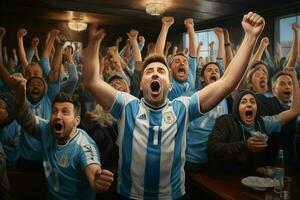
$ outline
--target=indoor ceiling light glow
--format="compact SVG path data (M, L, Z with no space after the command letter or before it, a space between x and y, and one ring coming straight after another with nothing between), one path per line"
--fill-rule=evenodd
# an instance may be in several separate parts
M82 19L76 18L78 19L74 18L73 20L69 21L68 26L71 30L78 31L78 32L83 31L87 29L87 23L85 23Z
M164 1L162 0L149 0L147 4L146 5L146 12L151 15L158 16L164 13L166 9L166 5Z

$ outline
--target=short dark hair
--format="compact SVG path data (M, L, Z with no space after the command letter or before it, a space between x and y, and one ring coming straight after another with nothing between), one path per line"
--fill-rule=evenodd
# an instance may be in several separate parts
M80 115L81 111L81 106L78 95L74 94L65 93L63 92L59 92L55 97L52 103L52 108L55 103L61 103L68 102L73 104L74 106L74 113L78 116Z
M142 66L143 72L145 69L150 63L157 62L161 63L167 67L170 79L170 81L172 77L171 76L170 69L165 56L161 54L154 53L149 55L145 58L145 59Z
M292 78L290 75L282 71L279 71L279 72L275 74L272 78L272 87L274 85L277 80L280 76L288 76Z
M164 55L155 53L153 53L146 57L143 63L142 67L143 71L150 63L157 62L159 62L166 66L169 70L169 67L166 59Z
M256 61L252 64L250 68L252 69L257 67L259 65L264 65L268 70L268 64L265 62L261 60L258 60Z

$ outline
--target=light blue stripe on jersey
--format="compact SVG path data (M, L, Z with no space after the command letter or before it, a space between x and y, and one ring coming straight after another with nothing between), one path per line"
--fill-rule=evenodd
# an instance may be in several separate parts
M122 99L122 93L118 92L116 98L116 99L113 105L112 105L110 113L111 113L114 118L119 119L121 116L123 110L122 109L123 105L124 107L124 103ZM123 102L121 103L118 102Z
M161 137L162 131L161 133L162 114L161 110L150 110L150 121L149 134L147 146L146 163L145 167L144 188L144 196L147 197L151 197L151 199L158 199L159 190L160 174L160 170L161 148Z
M175 199L180 197L184 195L183 193L184 191L184 179L184 170L183 168L185 160L182 160L182 148L185 149L185 139L182 138L184 133L186 129L186 127L185 123L178 123L185 121L186 115L186 108L181 101L177 101L175 100L173 107L175 114L177 117L177 133L175 137L174 158L171 171L171 180L172 194L172 198Z
M122 113L126 115L127 116L123 119L127 119L124 125L124 134L122 142L121 150L122 154L121 160L119 160L119 162L121 161L121 170L119 170L120 175L119 176L120 182L126 183L119 186L119 192L123 195L130 196L132 184L131 166L132 156L132 152L133 132L130 130L134 130L135 126L135 115L136 117L139 110L138 104L136 99L127 104L125 108L125 112ZM119 116L122 112L122 108L121 106L117 106L113 108L112 112L115 112L115 116ZM117 100L118 102L122 101L121 97L123 96L121 95L117 95Z

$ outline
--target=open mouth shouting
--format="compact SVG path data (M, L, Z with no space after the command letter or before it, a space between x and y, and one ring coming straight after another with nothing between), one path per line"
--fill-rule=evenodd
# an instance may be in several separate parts
M180 65L177 71L178 76L180 77L184 77L186 74L186 68L185 70L184 66L181 65L181 67Z
M251 124L254 120L255 116L253 111L251 110L246 110L244 114L244 120L246 124Z
M151 92L152 96L159 96L159 95L161 91L161 86L159 81L155 80L153 80L150 85Z
M61 134L63 131L63 125L61 121L57 121L53 123L54 134L57 136Z
M265 88L267 84L265 79L261 80L260 79L259 85L261 88Z
M210 80L215 82L216 80L217 82L217 77L214 75L213 74L210 78Z

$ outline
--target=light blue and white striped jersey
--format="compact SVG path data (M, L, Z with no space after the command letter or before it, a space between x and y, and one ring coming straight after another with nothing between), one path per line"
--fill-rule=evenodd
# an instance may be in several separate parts
M187 136L187 142L186 159L188 162L197 163L206 163L207 161L206 147L209 135L210 135L213 129L216 119L220 116L228 113L227 103L226 99L223 99L218 105L208 112L204 114L204 115L190 122L188 129Z
M195 88L196 74L196 58L190 57L189 56L188 62L189 68L189 72L187 81L183 82L178 82L174 77L172 80L172 89L168 94L168 99L172 100L178 97L182 96L182 94L191 90Z
M30 103L31 108L35 115L40 116L41 118L49 120L51 116L52 108L52 102L55 96L60 90L60 86L59 82L55 83L50 83L50 81L46 77L48 87L47 90L43 96L40 101L34 104ZM42 159L41 146L40 142L33 137L24 130L22 129L23 134L21 134L20 144L19 149L19 155L24 158L28 160L41 161ZM40 65L43 70L43 73L46 69L50 69L49 59L46 59L42 57L40 63ZM43 76L47 77L45 74Z
M135 199L174 199L182 197L185 193L185 188L184 184L185 180L184 170L186 142L186 133L189 121L201 116L199 99L197 93L191 97L181 97L168 102L165 106L156 110L151 108L145 104L144 99L140 100L133 96L127 93L117 92L117 97L111 109L112 114L118 121L119 136L117 142L119 146L118 188L118 193L125 197Z
M100 155L95 143L84 130L78 129L75 137L70 140L67 144L58 146L51 131L50 122L39 117L36 117L37 126L36 124L37 132L41 133L41 141L43 152L43 165L48 187L48 199L86 199L90 200L95 198L95 194L92 189L86 176L85 170L88 165L92 164L96 164L100 165Z

